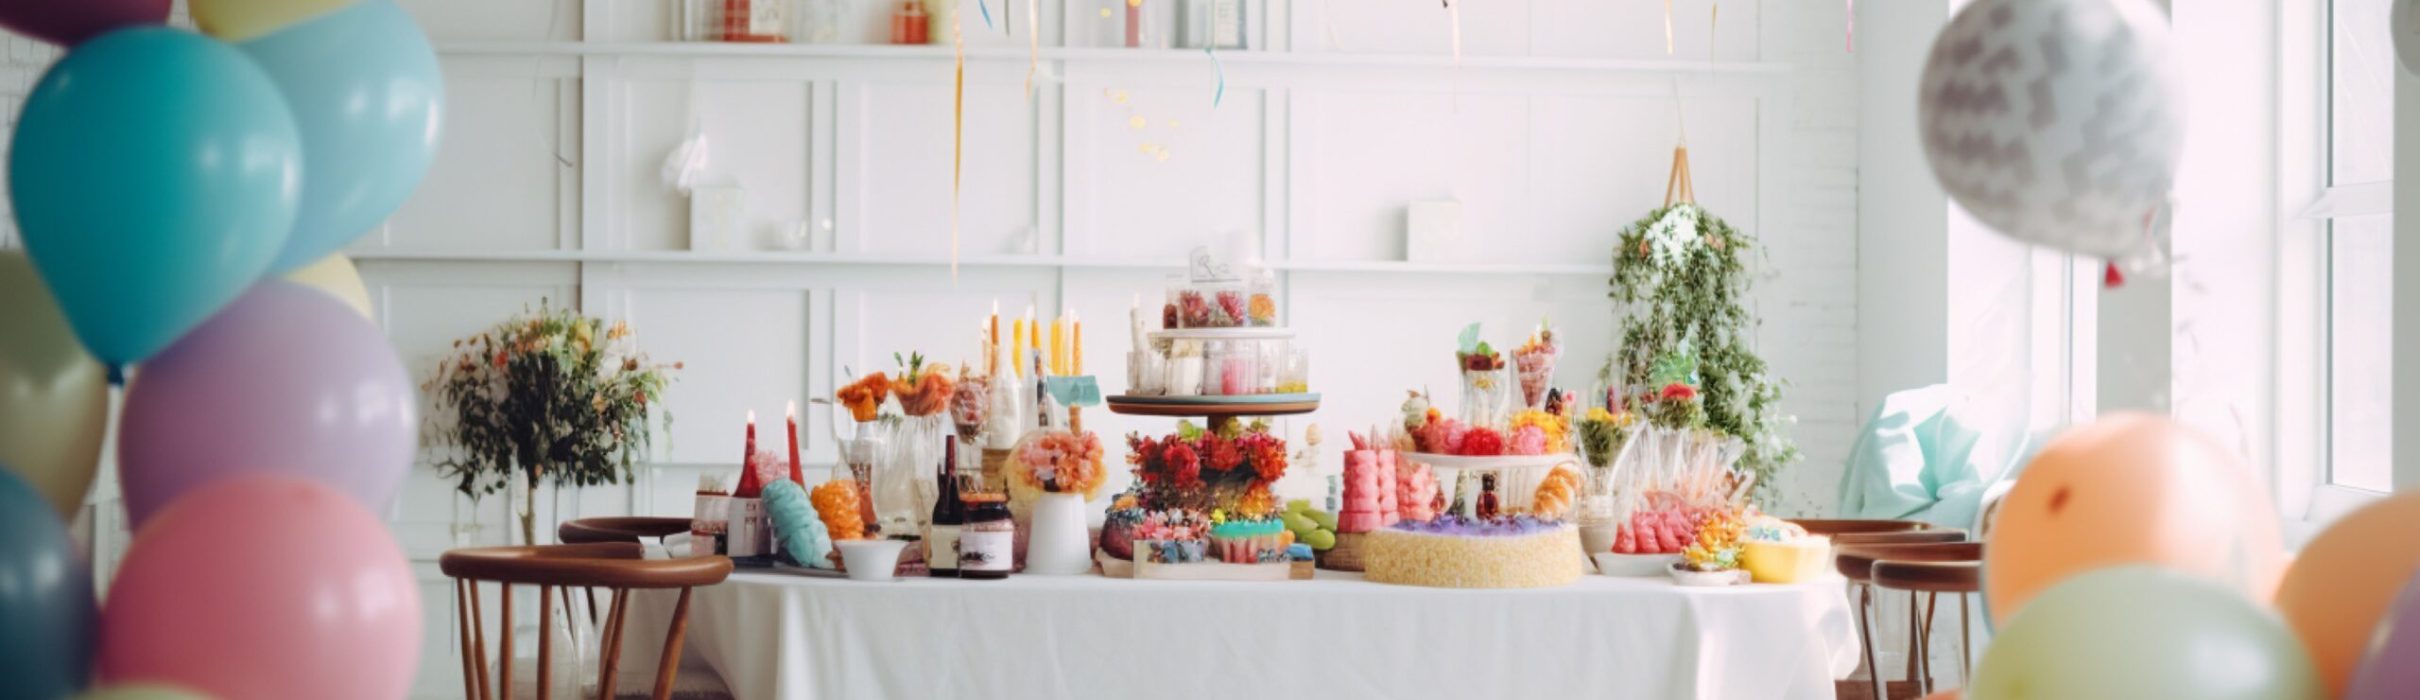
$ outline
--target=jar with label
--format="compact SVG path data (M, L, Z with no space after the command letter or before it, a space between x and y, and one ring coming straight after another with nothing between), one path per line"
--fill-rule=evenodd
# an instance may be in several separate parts
M1005 492L964 494L964 498L971 507L966 524L961 531L958 548L959 577L969 579L1002 579L1008 576L1013 565L1015 525L1007 508Z
M690 535L690 557L706 557L724 554L718 548L728 524L727 506L730 496L719 475L711 474L701 474L696 492Z

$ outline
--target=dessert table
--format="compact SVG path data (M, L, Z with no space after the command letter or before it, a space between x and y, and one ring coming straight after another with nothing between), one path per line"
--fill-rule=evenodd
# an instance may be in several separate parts
M763 571L743 572L694 593L683 665L712 667L742 700L903 697L1408 698L1581 697L1672 698L1833 698L1833 682L1854 670L1858 647L1852 608L1837 577L1804 584L1683 589L1666 579L1589 576L1567 587L1523 590L1457 590L1375 584L1356 574L1321 570L1310 582L1135 581L1094 576L1014 576L1002 581L918 579L873 583ZM664 635L677 592L635 592L622 668L650 670Z

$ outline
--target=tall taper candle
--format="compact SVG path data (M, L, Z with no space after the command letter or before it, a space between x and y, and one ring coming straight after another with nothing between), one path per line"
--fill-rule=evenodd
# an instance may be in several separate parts
M1009 367L1012 374L1021 374L1019 367L1022 361L1023 351L1026 341L1026 327L1024 319L1012 319L1013 331L1012 344L1009 348L1007 358Z
M788 437L788 459L791 479L803 488L805 485L799 457L798 432L796 420L796 403L794 399L786 404L785 431Z
M1081 376L1083 372L1083 336L1080 316L1071 310L1069 314L1071 319L1071 359L1068 374L1072 376Z
M1063 376L1066 372L1066 318L1064 314L1053 319L1053 326L1051 330L1051 344L1049 360L1050 374L1054 376Z
M992 310L987 323L987 338L988 342L983 364L987 372L992 370L997 364L994 356L998 351L1000 336L998 329L998 300L994 299L992 303Z

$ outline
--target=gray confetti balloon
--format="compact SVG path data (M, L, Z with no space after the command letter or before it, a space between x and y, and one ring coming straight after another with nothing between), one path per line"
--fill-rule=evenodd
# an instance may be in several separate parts
M2139 253L2148 245L2147 216L2167 200L2181 148L2183 103L2175 68L2167 56L2167 17L2145 0L1975 0L1960 10L1935 40L1920 80L1919 117L1929 164L1949 195L1984 223L2011 237L2059 249L2112 258Z

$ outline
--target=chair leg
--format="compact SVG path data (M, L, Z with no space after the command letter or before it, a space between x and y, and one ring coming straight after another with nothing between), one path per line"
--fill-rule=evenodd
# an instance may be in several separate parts
M538 600L539 606L538 655L534 671L538 674L535 679L538 700L549 700L552 695L551 675L550 671L552 638L551 630L554 606L550 598L554 597L555 590L553 586L541 585Z
M1960 655L1959 659L1962 685L1972 686L1972 677L1971 616L1967 594L1960 594L1958 598L1960 611Z
M467 580L469 587L469 595L472 624L471 628L473 653L473 670L477 677L478 700L493 700L484 643L484 621L477 580Z
M470 636L470 629L476 622L470 618L470 610L465 593L465 580L456 578L456 603L458 630L459 653L462 663L462 673L465 690L465 700L479 700L473 657L474 651Z
M657 680L652 700L669 700L680 660L692 590L685 586L681 591L672 619L661 656Z
M1909 607L1908 631L1910 638L1904 650L1907 657L1905 661L1905 680L1917 688L1919 695L1924 695L1919 664L1921 657L1916 648L1922 638L1920 627L1920 605L1915 594L1911 591L1908 595Z
M1923 609L1923 618L1920 625L1920 636L1917 642L1911 646L1919 652L1919 665L1922 673L1919 685L1920 693L1930 695L1933 691L1934 672L1930 664L1930 637L1934 630L1934 614L1937 604L1937 593L1927 592ZM1911 591L1911 600L1916 593Z
M626 609L625 590L618 589L611 592L609 610L604 622L604 631L601 638L601 656L598 700L612 700L619 667L619 657Z
M513 686L512 680L513 670L513 640L512 585L507 582L500 582L502 615L501 642L498 665L500 682L498 694L510 700Z
M1883 688L1884 681L1879 672L1875 657L1875 644L1872 634L1871 614L1872 590L1870 586L1851 584L1859 591L1857 621L1861 643L1864 665L1867 670L1873 700L1886 700Z

